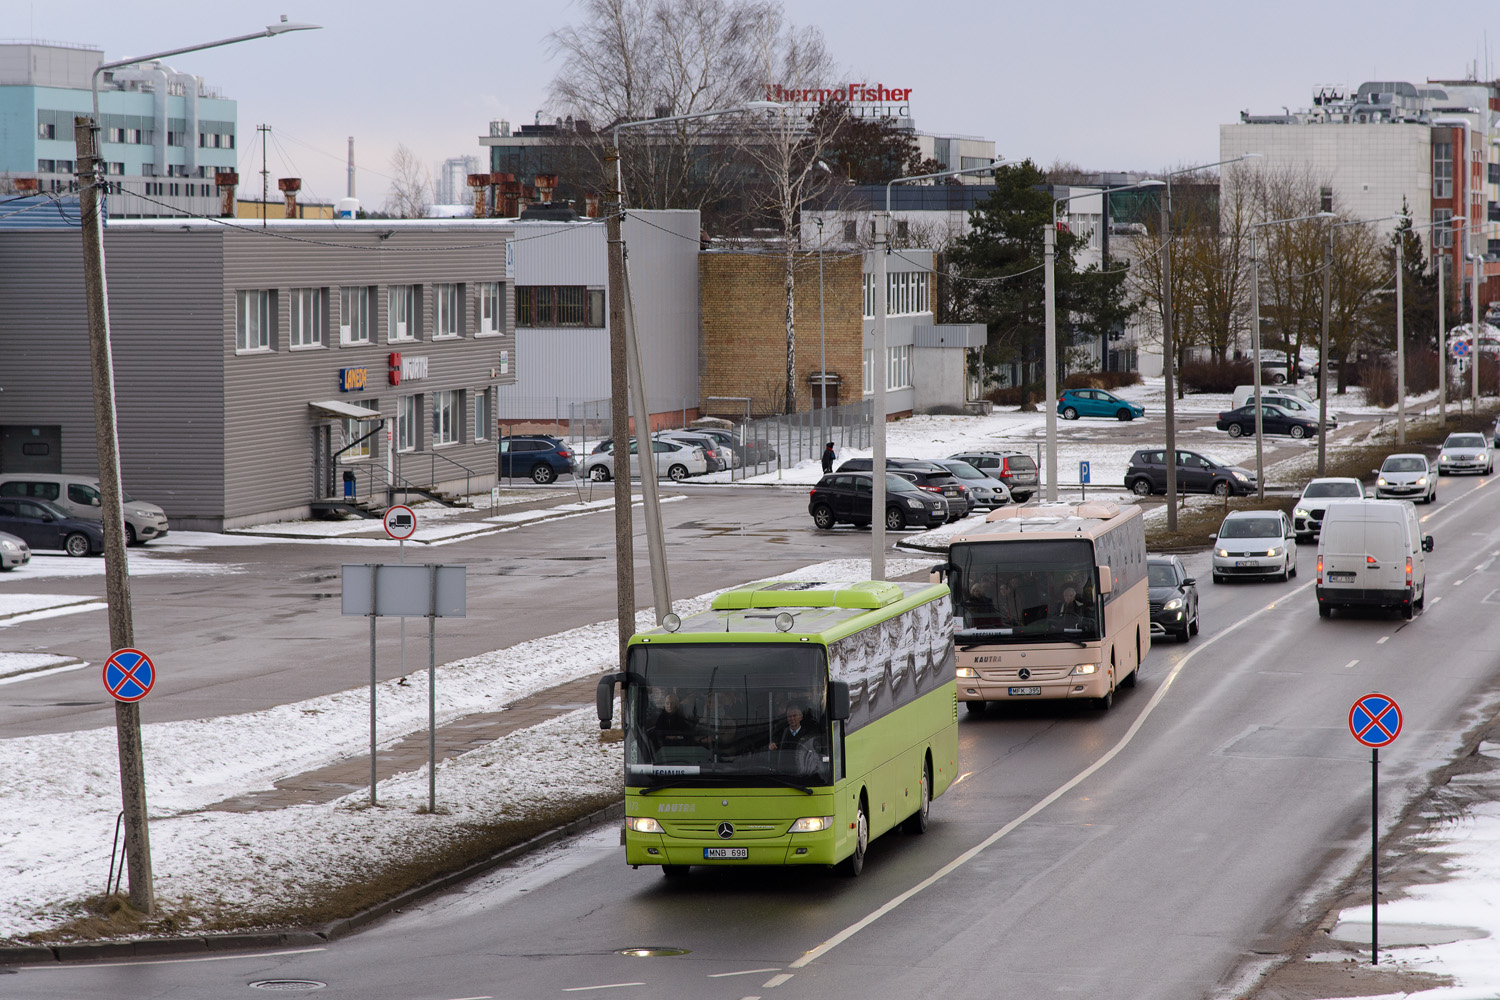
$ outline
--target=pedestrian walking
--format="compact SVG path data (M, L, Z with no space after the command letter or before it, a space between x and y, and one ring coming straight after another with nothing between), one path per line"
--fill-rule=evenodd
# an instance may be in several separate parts
M835 459L834 443L829 441L826 445L821 457L822 470L824 474L828 474L832 472Z

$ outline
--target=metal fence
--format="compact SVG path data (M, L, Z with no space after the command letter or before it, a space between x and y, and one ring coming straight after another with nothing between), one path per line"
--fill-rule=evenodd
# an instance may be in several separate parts
M849 448L867 449L871 447L873 411L872 401L862 401L839 406L744 421L742 413L732 430L739 449L740 464L731 471L731 478L737 480L791 468L803 461L819 459L827 442L833 442L840 453ZM734 419L727 413L714 412L711 404L706 415Z

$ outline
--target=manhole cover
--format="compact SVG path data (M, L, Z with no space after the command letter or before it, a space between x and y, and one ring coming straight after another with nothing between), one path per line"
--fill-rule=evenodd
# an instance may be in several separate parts
M322 982L306 980L266 980L252 982L248 984L251 988L274 991L311 991L323 988L327 985Z
M620 949L617 953L629 957L665 957L687 955L691 950L682 948L653 946L642 946Z

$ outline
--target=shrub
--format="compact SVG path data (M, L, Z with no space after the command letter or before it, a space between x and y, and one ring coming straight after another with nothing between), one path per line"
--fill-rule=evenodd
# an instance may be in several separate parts
M1020 407L1037 401L1041 394L1041 387L1031 386L1012 386L992 389L986 394L986 398L997 406L1014 407Z
M1101 372L1075 373L1065 377L1061 389L1072 389L1087 388L1111 390L1127 386L1141 384L1142 379L1138 372L1126 371L1105 371Z
M1237 386L1253 383L1253 367L1249 361L1191 361L1181 367L1179 377L1185 391L1207 393L1232 393Z

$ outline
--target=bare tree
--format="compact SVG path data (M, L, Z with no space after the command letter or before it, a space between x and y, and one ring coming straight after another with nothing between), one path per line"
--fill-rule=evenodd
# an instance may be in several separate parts
M387 211L393 216L399 218L424 218L431 202L431 188L429 172L411 148L402 143L398 145L390 160L393 179L387 202Z

